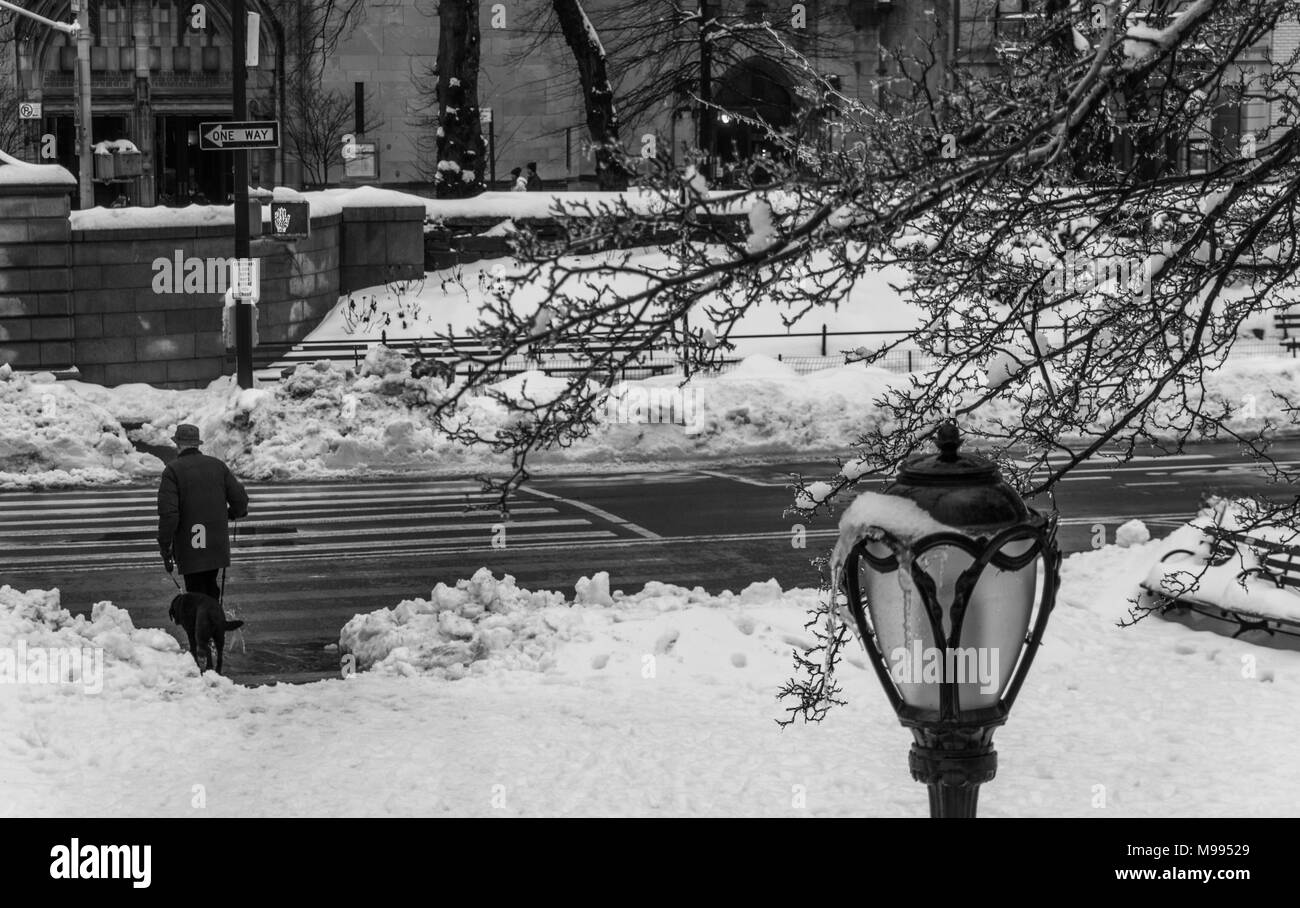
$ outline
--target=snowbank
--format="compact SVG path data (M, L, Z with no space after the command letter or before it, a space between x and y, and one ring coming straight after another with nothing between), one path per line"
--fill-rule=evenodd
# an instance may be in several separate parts
M353 617L340 632L340 652L355 656L357 669L400 675L426 674L449 681L511 668L545 673L558 667L560 650L587 651L600 634L600 625L626 620L629 614L655 614L687 608L731 609L758 604L781 604L785 597L776 581L753 584L738 595L726 591L718 596L653 582L637 594L610 593L608 571L578 580L571 603L559 592L532 592L519 588L510 574L499 580L484 567L469 580L458 581L453 587L439 582L428 599L405 600L396 607ZM662 653L673 649L676 637L657 638L648 651ZM602 608L617 609L614 615L597 611Z
M13 374L0 375L0 488L101 484L156 474L159 468L158 459L135 452L118 418L93 399L93 395L79 393L78 383L57 382L49 373Z
M238 474L253 479L311 479L382 474L457 475L505 465L505 457L453 443L430 419L431 405L443 399L448 389L437 377L412 378L407 360L376 346L359 372L326 361L300 366L290 378L268 387L241 392L228 376L201 390L169 391L136 384L111 389L80 382L54 382L19 376L0 385L0 488L83 485L137 479L160 471L158 459L134 451L127 439L164 446L179 422L197 423L205 438L205 450L227 461ZM869 427L891 428L890 417L873 402L910 376L855 364L800 375L770 357L752 356L728 374L696 377L684 385L673 375L621 383L600 413L594 433L566 448L534 457L534 464L599 469L651 464L663 467L725 457L805 455L838 450ZM1300 360L1261 358L1229 363L1209 377L1211 399L1231 401L1238 410L1229 424L1248 430L1263 417L1286 418L1275 400L1258 392L1265 387L1300 396ZM464 400L454 418L490 440L520 417L489 396ZM528 371L501 381L495 391L508 397L547 401L561 389L563 380ZM989 410L988 418L1011 418L1010 405L1003 403ZM143 424L127 432L122 423ZM814 496L830 490L809 487ZM860 474L862 463L847 468Z
M61 606L58 591L18 591L7 585L0 586L0 690L13 691L18 683L25 694L44 701L76 696L99 696L115 699L155 699L198 694L210 688L231 688L233 683L210 672L202 677L193 658L181 648L175 637L164 630L135 628L129 613L107 601L96 603L89 618L83 615L74 616ZM37 674L45 655L52 652L92 656L94 667L84 673L77 671L79 658L64 659L69 671ZM20 669L14 657L22 651L28 658ZM27 683L17 680L25 674Z
M11 156L0 150L0 185L65 185L76 186L77 179L66 169L59 165L40 165L27 163Z

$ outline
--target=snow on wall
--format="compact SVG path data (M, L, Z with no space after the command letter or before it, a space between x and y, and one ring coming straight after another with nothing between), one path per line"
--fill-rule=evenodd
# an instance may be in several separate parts
M58 165L40 165L24 162L0 151L0 185L16 186L57 185L76 186L77 180L68 170Z

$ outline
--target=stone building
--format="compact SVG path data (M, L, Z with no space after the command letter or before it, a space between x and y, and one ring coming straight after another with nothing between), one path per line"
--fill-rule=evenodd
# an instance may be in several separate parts
M198 124L232 116L230 4L225 0L87 0L90 14L93 142L129 139L143 152L143 176L128 183L97 186L96 203L110 204L122 196L134 204L183 204L193 201L226 201L232 185L229 154L198 150ZM420 89L435 61L438 36L437 5L429 0L364 0L359 17L327 58L319 61L322 92L351 101L352 115L333 139L338 145L359 119L378 150L377 174L367 182L417 189L431 179L432 100ZM535 160L545 181L573 182L593 170L580 148L586 133L580 94L567 47L557 34L538 43L538 21L523 0L489 3L479 3L483 52L478 101L491 111L491 142L498 188L503 188L510 169ZM932 4L863 0L810 0L797 4L751 0L713 0L713 7L758 18L801 15L809 32L833 36L830 53L810 52L810 62L825 75L837 77L844 92L874 101L892 65L879 51L933 27ZM74 114L75 40L19 17L12 41L0 42L0 84L11 86L16 99L43 103L42 120L23 122L15 154L24 160L58 162L76 173ZM248 76L250 116L286 121L302 114L286 86L304 65L303 48L295 46L294 16L312 0L248 0L248 8L261 14L259 63ZM769 59L713 74L719 99L745 110L786 117L797 103L791 74ZM691 105L666 102L663 109L623 128L633 142L646 133L666 137L676 150L695 139ZM278 151L253 154L250 172L254 183L300 185L310 181L310 169L286 142ZM72 21L73 0L26 0L26 7L49 18ZM720 123L720 145L746 141L735 124ZM334 155L329 182L345 180L342 162ZM600 21L601 6L617 0L590 0L593 19ZM202 27L193 27L198 7L203 8Z
M317 0L246 0L260 16L260 60L248 77L250 116L325 127L311 150L331 159L325 174L288 140L279 150L252 154L251 179L260 186L347 181L340 155L344 135L358 132L378 149L374 175L364 181L426 192L431 180L436 107L426 91L439 40L435 0L360 0L359 14L326 59L314 59L302 40L299 19ZM231 29L229 0L82 0L90 5L93 142L128 138L143 152L143 176L125 183L98 185L96 203L185 204L191 201L226 201L232 187L230 155L198 150L199 123L231 118ZM940 66L996 66L998 50L1021 39L1041 13L1039 0L708 0L710 9L769 21L802 22L791 39L815 71L837 83L845 94L876 105L898 72L898 60L881 48L920 49L934 41ZM551 186L578 183L594 169L581 148L586 132L573 60L558 34L539 40L541 0L479 0L482 52L478 103L491 111L490 148L497 188L506 188L510 169L534 161ZM9 41L0 30L0 102L42 101L42 120L22 121L13 153L24 160L58 162L76 173L73 84L77 52L74 40L20 17ZM794 88L798 75L778 60L754 58L713 72L715 97L723 106L781 123L802 103ZM668 91L661 105L622 127L622 137L633 146L649 134L668 141L676 154L696 139L695 113L689 100ZM1208 127L1235 136L1265 127L1276 113L1261 101L1222 108ZM1243 72L1294 51L1300 28L1292 23L1249 52ZM752 138L740 118L720 117L715 129L716 151L752 151ZM54 19L72 20L73 0L23 0L28 9ZM308 98L296 98L289 87L298 73L315 65L322 76L320 90ZM609 22L608 7L628 0L586 0L594 22ZM683 43L698 39L695 24L678 25ZM1185 166L1195 169L1197 149L1183 149ZM332 123L319 122L326 107L334 112ZM195 11L205 12L197 28Z

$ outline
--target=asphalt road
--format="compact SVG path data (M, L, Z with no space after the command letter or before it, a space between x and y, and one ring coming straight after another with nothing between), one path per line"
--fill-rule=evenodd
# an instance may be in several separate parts
M834 472L833 460L606 475L558 475L540 478L522 495L507 524L493 511L465 511L466 504L485 503L470 480L383 481L355 483L250 484L251 518L240 522L227 589L227 607L249 624L227 657L227 674L248 683L319 678L336 673L338 656L324 647L337 641L339 628L353 615L428 594L434 584L468 577L480 567L514 575L522 587L571 590L580 576L607 569L613 588L634 592L653 579L716 592L774 578L784 586L815 586L819 579L809 560L827 552L835 531L831 520L808 524L806 549L792 545L794 519L785 517L792 472L819 479ZM58 587L65 607L82 614L103 598L129 610L138 626L167 626L166 607L176 588L162 571L154 538L153 488L118 488L34 493L0 492L0 579L19 589ZM1191 517L1203 492L1284 494L1230 445L1202 445L1179 456L1087 465L1062 483L1054 498L1062 519L1060 542L1067 553L1090 548L1101 527L1109 543L1119 525L1137 516L1159 537ZM1277 450L1279 461L1300 465L1299 440Z

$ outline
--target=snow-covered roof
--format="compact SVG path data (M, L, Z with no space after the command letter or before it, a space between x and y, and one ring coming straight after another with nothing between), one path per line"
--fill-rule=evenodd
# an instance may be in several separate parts
M66 185L75 186L77 182L75 177L66 169L58 165L40 165L23 162L0 150L0 185Z

